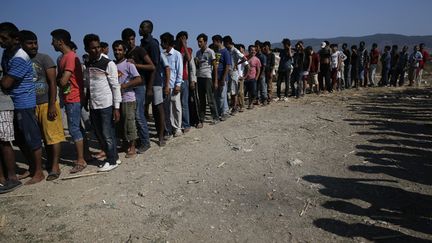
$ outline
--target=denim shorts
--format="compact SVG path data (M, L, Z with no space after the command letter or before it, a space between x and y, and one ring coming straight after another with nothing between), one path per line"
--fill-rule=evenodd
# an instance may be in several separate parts
M162 86L153 86L153 103L154 105L158 105L162 103L163 103L163 91Z
M65 103L65 108L69 133L73 140L75 142L83 140L84 129L82 128L81 123L81 104L78 102L74 103Z
M14 114L14 124L16 139L17 144L25 143L29 149L34 150L41 148L42 144L41 139L41 135L39 127L37 123L35 112L35 108L31 108L27 109L15 109Z

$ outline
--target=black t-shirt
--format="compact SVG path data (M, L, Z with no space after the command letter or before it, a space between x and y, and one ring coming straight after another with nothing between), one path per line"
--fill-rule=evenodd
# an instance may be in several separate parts
M144 58L147 53L145 49L138 46L137 46L129 52L126 55L128 59L133 59L136 64L146 64L146 62ZM148 82L147 81L145 77L145 71L143 70L137 69L139 73L144 80L144 82Z

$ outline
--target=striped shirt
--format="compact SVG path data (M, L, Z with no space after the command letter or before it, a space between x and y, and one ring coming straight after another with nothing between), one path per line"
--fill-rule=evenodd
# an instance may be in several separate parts
M29 56L23 49L19 48L18 50L11 55L4 51L1 63L4 74L12 77L15 81L11 89L7 91L10 95L14 104L15 109L25 109L32 108L36 107L36 99L35 84L33 81L33 71L32 62Z

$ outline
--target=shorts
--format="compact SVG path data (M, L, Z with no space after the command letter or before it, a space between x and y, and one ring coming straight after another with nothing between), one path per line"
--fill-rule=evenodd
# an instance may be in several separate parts
M158 105L162 103L163 103L163 90L162 86L153 86L153 103L154 105Z
M316 73L312 73L312 72L308 75L308 79L307 80L310 85L315 85L313 84L317 85L318 83L318 74Z
M15 109L14 114L14 126L16 138L15 142L18 144L26 144L29 149L34 150L40 149L42 145L41 140L41 135L39 127L37 123L35 112L35 108L31 108L27 109Z
M0 111L0 142L10 142L14 140L15 140L13 123L14 113L13 111Z
M130 102L122 102L120 107L121 113L121 121L119 124L122 138L128 141L130 141L134 140L138 138L137 134L136 121L135 123L136 102L134 101Z
M237 95L239 90L239 87L238 82L239 81L230 79L228 83L228 93L231 95Z
M61 114L59 102L57 101L55 105L57 116L54 120L48 120L48 103L41 104L36 106L36 118L38 122L45 145L50 145L57 144L61 142L65 141L65 135L64 135L62 119Z

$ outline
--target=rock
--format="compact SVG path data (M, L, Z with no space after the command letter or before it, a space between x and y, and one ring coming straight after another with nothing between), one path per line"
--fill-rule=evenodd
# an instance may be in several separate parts
M292 159L288 161L288 163L290 166L294 166L303 164L303 161L299 159L295 158L297 159Z

